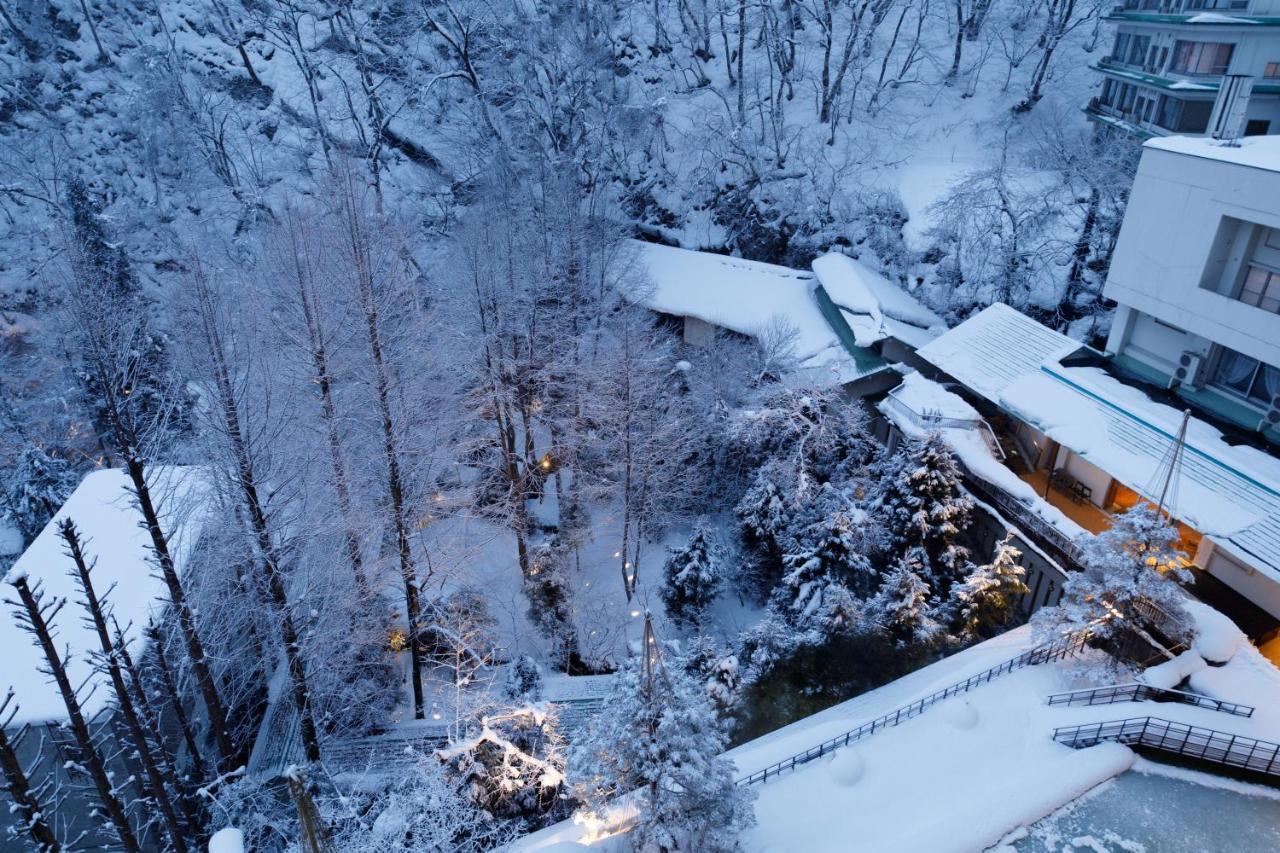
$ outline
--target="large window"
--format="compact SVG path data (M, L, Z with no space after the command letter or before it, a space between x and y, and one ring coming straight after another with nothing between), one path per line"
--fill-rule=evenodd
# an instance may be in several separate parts
M1249 265L1238 300L1272 313L1280 313L1280 272L1254 265Z
M1265 67L1263 77L1269 79L1280 79L1280 61L1268 62Z
M1172 70L1177 73L1189 75L1221 75L1226 73L1234 50L1234 45L1226 43L1218 43L1179 41L1175 44Z
M1214 385L1229 391L1263 407L1269 407L1280 395L1280 368L1262 363L1255 359L1224 347L1220 352L1212 381Z

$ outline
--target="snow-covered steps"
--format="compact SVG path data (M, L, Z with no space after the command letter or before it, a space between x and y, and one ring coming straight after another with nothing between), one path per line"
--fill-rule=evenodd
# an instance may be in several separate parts
M1076 749L1083 749L1107 742L1119 743L1132 747L1146 748L1228 767L1260 773L1280 779L1280 744L1149 716L1058 728L1054 730L1053 740Z
M1132 683L1069 691L1050 695L1047 702L1051 706L1086 706L1145 701L1181 703L1245 718L1252 717L1256 709L1252 706L1220 700L1194 693L1136 683Z

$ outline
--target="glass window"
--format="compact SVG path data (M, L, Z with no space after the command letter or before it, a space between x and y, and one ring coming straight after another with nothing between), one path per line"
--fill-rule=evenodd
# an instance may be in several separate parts
M1124 62L1129 52L1129 47L1131 40L1131 35L1127 33L1118 33L1116 38L1111 57L1115 61L1120 62Z
M1280 229L1270 228L1266 230L1264 242L1265 246L1272 249L1280 250Z
M1248 269L1239 299L1241 301L1272 313L1280 313L1280 273L1259 266L1251 265Z
M1275 62L1270 62L1266 64L1263 76L1270 79L1275 79L1280 78L1280 61Z
M1280 395L1280 369L1260 362L1250 357L1226 348L1222 348L1212 381L1213 384L1237 394L1263 406L1270 406Z
M1220 75L1226 73L1234 50L1234 45L1226 43L1215 43L1179 41L1175 44L1172 68L1174 72L1191 75Z

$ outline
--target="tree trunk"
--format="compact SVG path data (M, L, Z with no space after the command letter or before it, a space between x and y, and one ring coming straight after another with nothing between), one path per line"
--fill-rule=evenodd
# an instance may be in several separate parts
M248 444L245 439L229 365L215 314L217 301L198 272L194 281L200 306L203 335L211 358L223 424L233 458L237 481L270 595L280 621L281 641L293 688L295 705L300 717L300 732L308 762L317 762L321 759L317 732L312 714L305 664L285 585L281 563L258 490L256 473Z
M176 682L167 660L163 636L159 627L153 624L147 628L147 633L154 646L156 660L162 684L180 728L197 778L202 779L207 778L207 773L191 723L183 706Z
M174 849L178 853L185 853L188 849L186 836L174 810L166 781L160 770L140 720L121 668L120 659L108 629L101 602L93 585L89 566L74 522L68 517L59 523L59 533L66 544L67 552L74 564L76 577L84 597L84 604L101 647L102 657L99 667L105 669L112 682L120 715L147 778L149 790L157 805Z
M17 708L6 717L6 712L13 698L13 693L11 689L0 703L0 768L7 782L6 788L12 803L12 807L20 821L18 828L23 829L35 843L37 853L61 853L61 845L46 817L48 812L39 801L16 753L17 741L9 738L7 731Z
M77 744L77 763L92 780L105 814L113 826L122 847L127 853L140 853L141 848L121 802L115 792L101 757L96 748L89 727L84 718L80 704L53 639L48 621L54 617L65 602L59 601L45 605L40 595L29 587L26 577L18 577L12 581L25 612L23 617L24 627L33 634L49 665L49 673L57 685L68 714L69 724Z

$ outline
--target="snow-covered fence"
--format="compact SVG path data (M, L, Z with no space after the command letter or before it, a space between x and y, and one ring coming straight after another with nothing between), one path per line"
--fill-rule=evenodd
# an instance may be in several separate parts
M1131 746L1139 746L1222 765L1280 777L1280 744L1152 717L1142 717L1054 729L1053 740L1075 748L1087 748L1103 742L1116 742Z
M1051 706L1090 706L1132 701L1148 701L1180 703L1247 718L1252 717L1255 707L1216 699L1198 694L1171 689L1161 688L1135 682L1126 684L1070 691L1050 695L1047 702Z
M1090 637L1089 632L1079 632L1067 636L1057 641L1034 648L998 665L897 709L845 733L766 767L738 780L739 786L766 782L770 779L836 750L869 737L879 731L894 727L919 715L941 701L970 691L997 678L1028 666L1052 662L1074 654L1084 648Z
M1033 537L1038 545L1048 551L1050 556L1066 570L1079 570L1080 547L1068 536L1033 510L1029 505L971 472L962 465L965 487L979 499L995 508L1017 526L1020 530Z

